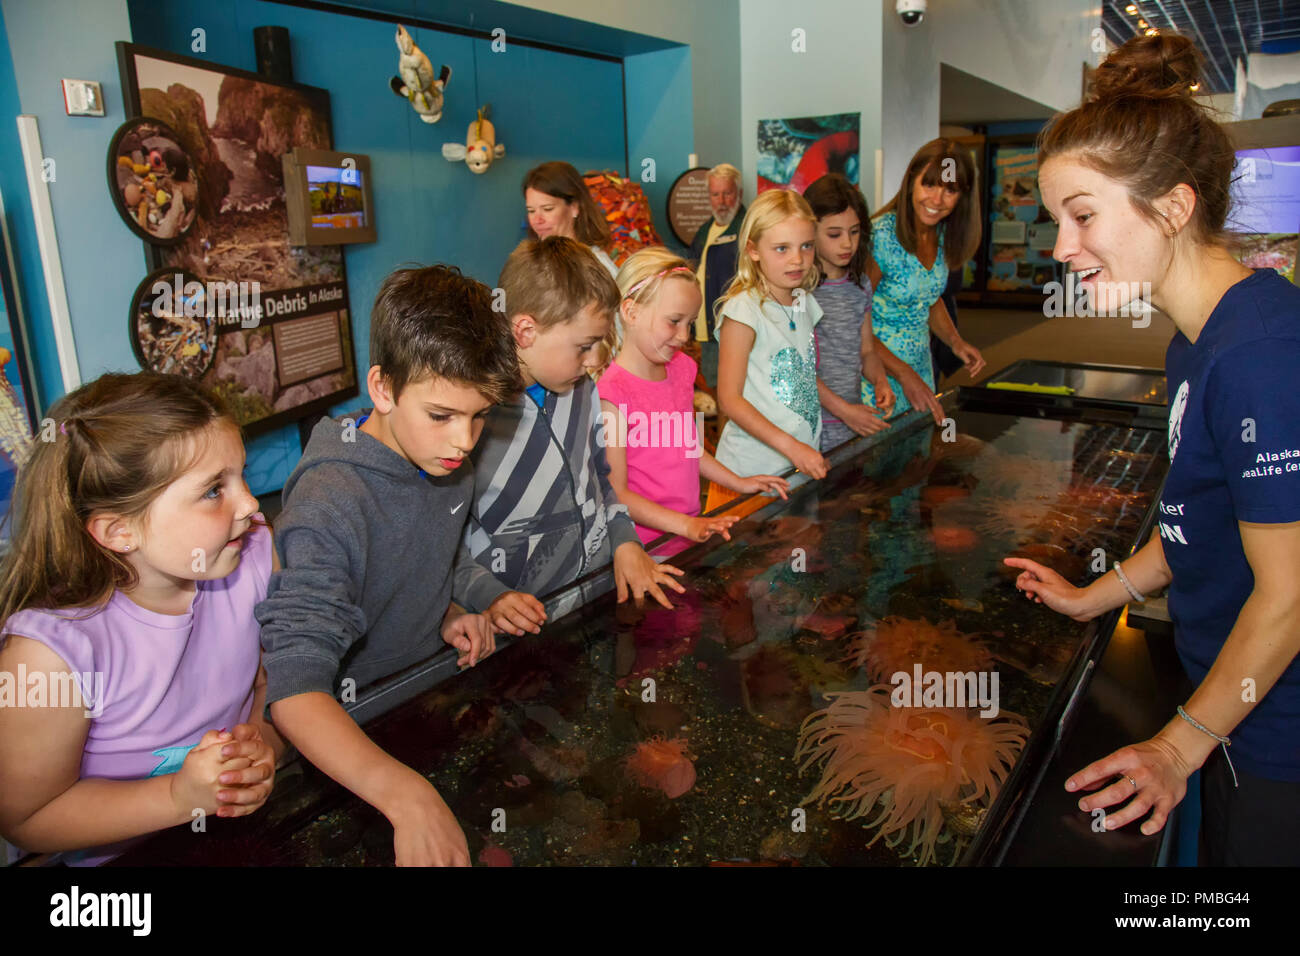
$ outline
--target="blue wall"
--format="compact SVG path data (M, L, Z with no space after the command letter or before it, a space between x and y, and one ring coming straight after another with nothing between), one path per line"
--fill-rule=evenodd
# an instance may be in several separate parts
M693 150L691 119L692 78L689 47L682 47L630 56L624 59L626 105L628 125L629 176L640 183L648 198L657 231L665 244L680 251L685 250L673 235L667 219L666 206L668 191L677 177L686 169L689 155ZM645 158L655 159L655 177L653 181L644 181L643 168Z
M126 229L112 207L107 190L105 158L109 136L124 119L112 39L130 37L126 0L44 0L38 3L4 0L6 59L12 58L13 82L4 84L4 113L0 117L0 174L20 268L21 293L32 338L39 396L45 407L64 393L14 115L18 111L38 116L43 156L53 160L55 178L49 188L69 308L73 317L77 356L83 381L111 368L137 368L126 337L129 296L144 274L142 246ZM107 117L70 117L65 115L60 78L66 76L101 81ZM55 56L52 38L55 24L63 24ZM15 98L18 108L9 112Z

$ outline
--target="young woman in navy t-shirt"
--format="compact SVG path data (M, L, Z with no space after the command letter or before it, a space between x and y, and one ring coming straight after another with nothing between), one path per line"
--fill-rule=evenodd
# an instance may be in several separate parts
M1083 590L1033 561L1009 557L1005 563L1023 569L1016 583L1029 596L1082 622L1168 585L1177 650L1197 689L1152 739L1122 748L1073 775L1066 790L1090 792L1078 804L1084 812L1107 807L1106 826L1113 829L1144 817L1142 833L1156 833L1185 794L1189 775L1202 766L1203 832L1209 865L1300 865L1300 831L1293 819L1300 802L1300 413L1300 290L1271 270L1252 271L1234 260L1223 237L1236 156L1230 139L1188 91L1199 73L1200 57L1187 39L1168 35L1130 39L1098 69L1095 88L1083 106L1056 117L1039 138L1040 182L1044 203L1061 225L1054 255L1076 274L1099 313L1114 313L1142 292L1178 326L1167 355L1170 471L1161 497L1158 532L1145 547Z

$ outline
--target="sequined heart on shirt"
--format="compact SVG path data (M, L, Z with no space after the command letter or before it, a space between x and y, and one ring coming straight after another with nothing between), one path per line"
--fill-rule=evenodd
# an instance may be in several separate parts
M820 415L820 406L816 384L815 371L811 363L807 363L794 347L786 347L775 354L772 359L770 378L773 391L778 400L808 422L811 430L815 435Z

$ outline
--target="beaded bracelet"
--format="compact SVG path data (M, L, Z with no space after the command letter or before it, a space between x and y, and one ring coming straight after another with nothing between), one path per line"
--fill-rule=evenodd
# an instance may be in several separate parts
M1234 789L1238 786L1237 777L1226 748L1232 743L1227 736L1220 736L1209 729L1187 714L1183 706L1179 705L1177 709L1178 715L1197 729L1217 740L1220 744L1233 777Z
M1119 561L1114 562L1114 569L1120 581L1136 603L1144 603L1146 599L1132 584L1122 569Z

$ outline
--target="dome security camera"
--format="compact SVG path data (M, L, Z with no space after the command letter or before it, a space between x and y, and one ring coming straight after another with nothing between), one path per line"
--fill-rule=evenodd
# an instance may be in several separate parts
M927 8L927 0L896 0L896 12L906 27L915 27L923 21Z

